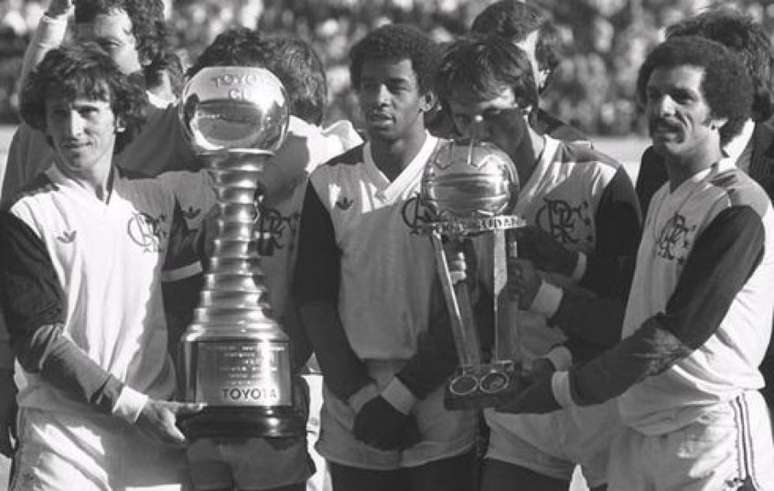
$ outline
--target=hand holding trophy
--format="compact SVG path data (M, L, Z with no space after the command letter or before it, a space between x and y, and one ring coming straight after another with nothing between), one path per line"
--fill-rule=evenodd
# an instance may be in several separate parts
M186 84L181 97L180 116L185 133L198 156L204 159L215 183L218 211L213 251L209 254L209 266L193 322L181 339L180 367L183 397L186 401L205 403L205 410L182 420L180 426L188 438L205 437L283 437L304 434L304 423L294 410L289 339L277 322L273 320L257 252L251 243L257 210L255 201L264 169L285 138L289 119L288 101L282 83L268 70L251 67L209 67L201 70Z
M506 289L507 259L516 255L516 243L506 240L506 231L524 226L523 219L506 213L515 205L519 187L515 166L507 155L492 144L472 139L466 142L449 140L440 144L426 166L422 182L422 200L434 215L434 221L426 228L433 242L440 279L449 312L460 366L449 382L446 393L445 405L449 409L465 409L495 406L504 397L517 388L518 370L512 348L517 344L514 338L517 330L513 299ZM493 295L494 344L491 359L486 360L482 351L468 284L478 278L469 278L475 261L465 243L475 236L480 237L479 246L488 248L483 253L491 258L491 271L482 272Z

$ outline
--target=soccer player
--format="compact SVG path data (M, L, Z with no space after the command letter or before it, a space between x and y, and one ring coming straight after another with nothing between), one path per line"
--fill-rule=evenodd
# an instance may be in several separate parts
M11 489L110 489L145 486L160 489L181 484L182 452L175 448L186 441L175 425L176 416L197 412L199 405L168 402L175 389L175 372L166 348L166 328L161 296L161 278L179 272L171 268L198 264L196 235L188 230L176 196L155 180L133 178L114 163L115 146L128 128L141 123L144 94L96 43L52 49L31 75L22 93L21 111L25 121L45 134L56 154L53 161L0 216L0 300L7 319L15 354L24 370L25 385L19 395L19 447L14 457ZM198 194L201 188L186 186L181 189Z
M530 62L524 51L500 37L461 39L446 52L437 75L436 89L461 133L495 143L508 154L516 165L521 185L518 201L511 213L521 216L533 227L550 235L579 258L560 275L554 275L550 281L562 285L578 284L601 295L610 294L610 278L620 258L633 255L640 234L640 215L631 181L622 165L582 143L569 143L540 133L531 125L538 105L538 94ZM513 489L517 483L529 489L568 489L575 463L580 464L591 487L604 485L607 451L616 423L614 405L608 404L581 410L570 410L546 416L514 416L485 411L490 437L483 475L483 490L488 491ZM549 328L543 315L522 312L517 319L522 360L528 364L548 354L552 347L568 339L559 330ZM561 366L561 359L554 358L553 363ZM594 275L586 266L593 263Z
M554 72L560 60L558 49L559 41L556 27L552 22L547 12L534 4L519 0L499 0L486 7L474 20L471 27L472 33L483 35L496 35L508 40L525 52L532 66L532 71L535 78L538 94L542 95L549 85ZM539 107L533 113L532 127L539 133L547 134L556 139L567 141L589 141L588 137Z
M290 336L294 355L294 373L300 372L309 355L308 343L289 298L289 286L294 266L300 216L309 173L329 159L362 142L349 121L340 121L326 128L322 127L327 91L325 75L321 61L308 43L295 37L276 37L262 38L257 31L237 27L222 33L205 49L189 72L190 77L209 66L254 66L267 68L281 80L287 91L291 116L286 140L261 177L262 199L255 232L256 247L269 291L273 314ZM189 468L196 488L209 490L238 488L288 491L304 489L314 467L309 464L306 438L285 441L252 439L237 442L208 439L197 440L188 449ZM312 384L311 400L319 413L322 381L318 375L306 377ZM325 462L320 465L321 475L312 480L312 489L321 490ZM189 306L186 317L190 318L192 301L188 300L181 303ZM178 324L185 327L189 322L183 321ZM298 379L295 383L303 385L305 381ZM171 306L178 312L181 306Z
M670 180L655 193L645 223L633 283L624 315L610 315L593 302L560 302L552 318L584 318L593 329L619 331L621 342L585 363L540 379L501 409L514 412L547 412L563 407L585 406L616 398L625 429L610 448L609 489L641 490L650 489L772 489L774 478L774 446L767 408L759 391L764 381L758 369L771 335L774 300L770 291L774 275L774 213L766 193L723 152L723 146L740 132L750 114L753 86L739 58L719 43L695 36L681 36L668 39L649 54L638 75L637 95L644 104L654 150L664 158ZM523 297L533 296L540 282L532 275L517 275L512 280Z
M456 358L445 308L437 284L434 254L428 237L412 233L410 222L423 213L417 208L420 176L438 141L425 130L423 114L435 105L431 81L439 55L438 48L425 34L404 25L386 25L371 32L351 50L350 76L365 117L368 142L332 159L312 173L303 208L294 290L302 320L317 356L325 380L321 435L316 448L329 462L334 490L340 491L381 490L467 490L473 487L475 415L467 411L451 412L443 408L443 394L446 378L455 370Z
M667 30L667 36L696 35L716 41L724 45L742 59L753 84L754 93L750 115L739 134L724 144L724 153L763 187L769 197L774 198L774 129L770 121L774 108L772 80L774 73L774 50L769 35L761 24L741 12L725 8L717 8L708 10L670 26ZM644 212L653 195L668 179L663 157L651 147L642 156L636 188ZM770 409L774 412L774 343L770 342L767 354L760 367L767 384L762 390Z

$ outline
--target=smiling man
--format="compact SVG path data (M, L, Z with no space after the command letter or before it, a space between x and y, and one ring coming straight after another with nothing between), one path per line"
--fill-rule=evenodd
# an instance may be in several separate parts
M404 218L406 211L417 205L421 174L438 141L425 130L423 115L433 106L432 78L439 55L438 47L421 32L403 25L389 25L371 32L352 49L350 72L366 122L368 141L318 167L311 175L301 219L298 260L294 288L299 310L323 373L325 384L321 434L316 448L330 463L333 486L337 491L395 491L468 490L473 488L475 417L471 412L449 412L442 407L445 378L455 370L456 358L445 309L438 290L433 249L427 237L415 233Z
M167 331L161 295L161 279L198 270L197 235L188 231L177 197L156 180L131 178L114 163L116 144L143 119L144 95L98 45L87 44L52 49L30 77L22 93L22 115L32 126L45 133L55 155L52 163L0 215L0 304L7 319L14 353L23 369L23 387L19 395L19 447L15 453L11 490L92 490L136 488L151 489L177 489L183 479L183 454L177 448L186 441L175 425L176 415L197 412L197 405L168 402L175 390L175 372L167 350ZM206 174L200 173L179 188L195 201L206 196L209 186Z
M615 398L625 428L613 443L608 469L610 490L684 489L698 490L739 489L771 490L774 482L774 446L767 406L758 390L764 383L758 368L770 340L774 299L770 290L774 280L774 210L764 190L723 153L723 145L740 131L750 113L753 87L742 63L722 45L696 36L670 38L649 54L638 75L637 93L645 108L654 148L664 159L670 180L655 193L646 219L627 307L614 315L594 301L572 302L562 296L550 318L584 319L593 329L617 331L622 339L616 346L581 364L538 381L500 410L512 412L548 412L561 408L596 404ZM540 282L517 277L523 295L534 296Z

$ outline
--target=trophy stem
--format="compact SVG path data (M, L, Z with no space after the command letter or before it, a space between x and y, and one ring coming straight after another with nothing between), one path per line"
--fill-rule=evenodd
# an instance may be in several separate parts
M460 365L463 370L480 365L482 361L480 343L475 321L471 306L470 294L466 280L465 262L461 244L458 240L450 239L450 246L453 250L456 257L449 261L439 232L432 232L431 238L434 249L439 277L449 314L451 326Z
M184 419L180 424L187 436L194 438L206 436L237 437L253 436L283 437L303 434L304 424L294 407L291 371L291 341L272 316L260 261L253 240L254 225L258 214L255 197L262 171L270 155L246 154L236 151L225 151L205 156L214 181L219 214L216 218L216 235L198 307L195 311L193 322L181 339L184 400L206 403L204 411Z

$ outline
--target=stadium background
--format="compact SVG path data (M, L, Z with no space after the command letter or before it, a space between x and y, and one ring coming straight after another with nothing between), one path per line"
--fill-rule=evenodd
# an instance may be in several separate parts
M559 30L562 48L562 61L555 74L544 107L592 136L597 148L624 162L632 177L636 176L640 154L647 144L642 119L633 96L638 67L649 49L662 39L664 27L709 5L720 4L744 9L774 34L774 1L650 0L533 0L552 13ZM417 25L440 42L445 42L464 32L478 13L493 0L165 0L172 43L186 68L219 32L236 25L255 27L268 33L293 33L311 41L325 64L328 76L330 105L326 117L330 121L345 117L359 125L360 118L349 82L347 65L349 48L371 29L387 22L403 22ZM7 150L17 119L16 79L27 42L49 0L0 0L0 185L3 179ZM8 461L0 456L0 490L6 490ZM584 489L581 483L573 488Z

